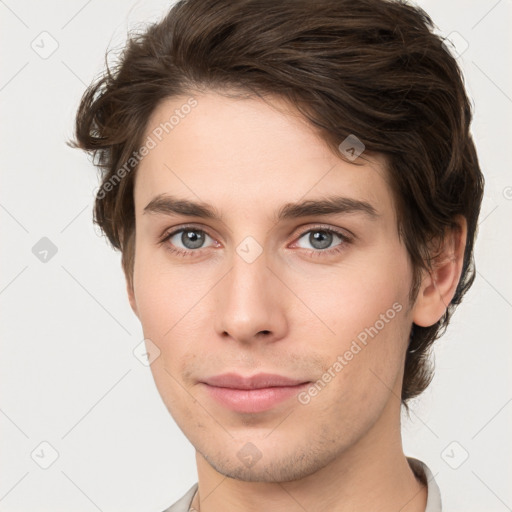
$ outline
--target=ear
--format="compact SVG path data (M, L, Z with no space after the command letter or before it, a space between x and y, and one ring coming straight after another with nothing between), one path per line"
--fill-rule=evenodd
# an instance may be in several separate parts
M126 285L127 293L130 305L132 310L139 319L139 317L138 310L135 298L133 283L133 279L129 279L125 274L126 281Z
M137 317L139 317L138 310L135 298L134 287L134 269L135 247L135 229L129 232L125 242L120 243L122 247L121 262L121 266L125 277L127 294L131 308Z
M467 223L465 217L457 216L454 220L454 226L448 230L439 245L438 251L432 265L432 269L424 275L413 310L413 321L417 326L428 327L433 325L442 317L453 298L461 276L467 235Z

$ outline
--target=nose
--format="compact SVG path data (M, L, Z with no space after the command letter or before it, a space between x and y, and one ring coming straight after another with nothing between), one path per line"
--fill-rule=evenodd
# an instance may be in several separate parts
M269 268L267 255L265 251L252 262L247 261L237 253L233 254L232 267L216 288L216 331L220 336L242 344L267 343L275 342L285 337L288 327L286 312L286 289L282 283L276 275L276 271Z

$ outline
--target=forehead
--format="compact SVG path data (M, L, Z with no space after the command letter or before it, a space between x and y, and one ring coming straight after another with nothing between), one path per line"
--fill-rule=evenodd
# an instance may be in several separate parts
M237 212L250 214L257 207L260 211L266 205L283 203L292 200L315 198L335 193L377 204L379 209L393 208L390 191L386 181L386 163L383 156L363 153L355 165L337 157L301 114L283 100L273 97L265 101L260 98L234 98L212 92L168 98L153 111L146 128L144 141L151 141L152 148L141 162L137 171L135 187L135 203L137 211L141 212L146 204L157 194L167 193L222 206L228 199L230 208L237 208Z

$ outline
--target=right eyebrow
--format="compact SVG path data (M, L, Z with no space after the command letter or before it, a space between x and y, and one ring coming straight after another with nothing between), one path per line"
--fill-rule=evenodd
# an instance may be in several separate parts
M194 202L189 200L176 198L167 194L160 194L152 199L145 207L143 213L154 213L158 214L171 215L175 214L189 216L199 217L211 219L221 219L220 213L212 206L206 203L198 202Z

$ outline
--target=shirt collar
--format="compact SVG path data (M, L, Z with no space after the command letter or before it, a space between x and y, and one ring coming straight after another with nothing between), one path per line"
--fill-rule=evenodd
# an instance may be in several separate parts
M427 486L427 500L425 512L442 512L442 505L440 491L438 486L431 471L425 463L415 458L407 457L408 462L415 475L421 480L423 484ZM162 512L188 512L195 494L198 488L198 483L196 482L179 501L164 511Z
M440 490L431 471L425 463L415 458L407 457L408 463L415 474L427 487L427 502L425 512L442 512L442 504Z

